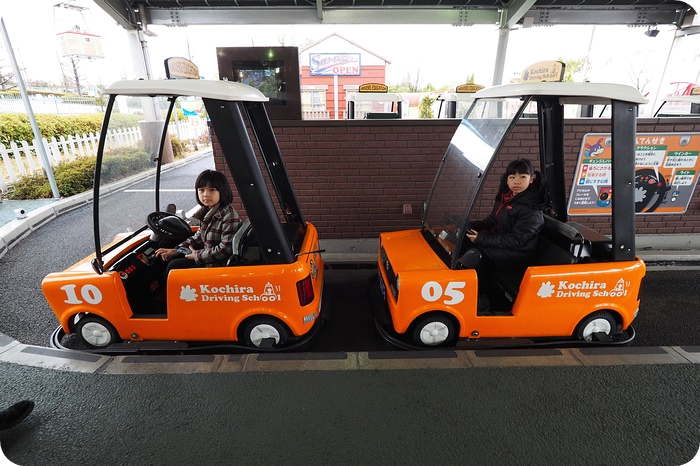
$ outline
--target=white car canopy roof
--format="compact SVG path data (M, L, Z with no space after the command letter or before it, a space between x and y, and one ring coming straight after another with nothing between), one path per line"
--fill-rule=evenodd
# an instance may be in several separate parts
M473 101L476 97L476 93L442 93L438 98L438 100L446 101L465 102Z
M690 95L672 96L668 96L663 99L666 102L672 102L695 103L700 103L700 94L696 95Z
M631 86L619 84L559 82L519 82L488 88L478 91L473 97L483 99L529 96L551 96L560 97L562 103L589 104L609 104L613 100L642 104L647 103L647 101L638 90Z
M355 93L351 94L346 94L346 101L365 102L399 102L403 100L401 96L397 94L391 93Z
M228 81L175 79L169 80L139 80L117 81L105 89L105 94L114 94L136 96L151 96L155 95L176 96L191 96L229 101L266 102L268 98L258 90L250 86L240 83Z

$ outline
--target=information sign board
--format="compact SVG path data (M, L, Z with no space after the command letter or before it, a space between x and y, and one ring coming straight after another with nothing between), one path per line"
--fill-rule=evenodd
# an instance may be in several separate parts
M639 214L683 214L687 209L700 174L700 133L637 133L636 138L635 167L635 212ZM611 214L611 203L615 201L612 189L612 149L610 145L611 139L609 133L588 133L583 138L573 184L569 198L568 211L569 215L583 215L590 216Z

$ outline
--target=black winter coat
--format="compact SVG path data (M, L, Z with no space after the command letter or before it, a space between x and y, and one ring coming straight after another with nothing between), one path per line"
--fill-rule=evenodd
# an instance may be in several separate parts
M526 191L512 198L509 202L497 201L492 211L486 219L471 222L470 227L479 233L476 240L476 245L482 252L487 257L498 266L511 269L526 267L534 257L537 247L538 235L544 224L543 209L547 206L549 199L547 192L539 183L533 183Z

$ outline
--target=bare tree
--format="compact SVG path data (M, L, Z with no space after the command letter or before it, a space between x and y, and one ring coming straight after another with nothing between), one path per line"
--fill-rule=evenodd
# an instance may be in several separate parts
M419 92L421 88L420 67L417 67L415 74L415 78L412 77L411 70L407 70L406 76L402 84L406 84L408 88L408 92Z
M4 65L0 61L0 90L7 91L17 87L14 73L11 68Z
M633 85L639 90L642 95L646 95L648 92L645 91L647 87L652 80L652 78L650 75L650 68L648 65L648 60L645 59L642 63L636 66L634 60L630 65L629 76L631 80Z
M77 89L78 94L82 95L83 86L81 82L82 76L80 75L79 64L79 60L74 57L67 57L68 61L62 61L61 66L63 75L65 91L68 91L72 88Z

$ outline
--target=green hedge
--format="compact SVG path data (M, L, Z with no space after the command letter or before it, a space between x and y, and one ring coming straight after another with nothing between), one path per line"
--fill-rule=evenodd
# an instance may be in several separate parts
M49 140L54 137L73 135L100 131L103 117L103 113L96 113L73 116L66 116L47 114L37 114L36 118L39 129L43 137ZM9 146L10 142L23 140L31 142L34 137L29 118L25 113L19 114L0 114L0 143ZM114 114L111 119L110 128L134 127L144 117L136 115Z
M62 162L54 167L54 177L61 197L67 197L91 190L93 185L96 157L84 157L68 162ZM135 174L150 168L152 164L148 152L142 148L134 148L123 150L115 150L105 154L102 167L101 178L102 182L109 182ZM7 195L7 199L39 199L52 197L51 187L45 172L35 174L23 177L13 184L12 189Z

